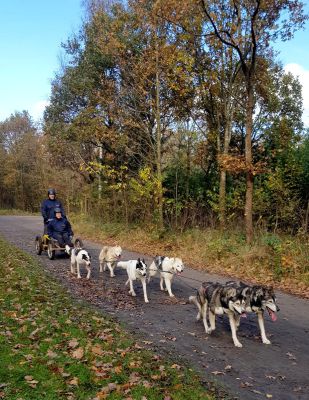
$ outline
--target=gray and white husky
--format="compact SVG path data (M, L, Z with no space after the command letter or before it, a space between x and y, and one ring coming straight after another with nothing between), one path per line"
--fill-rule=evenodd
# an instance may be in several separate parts
M232 286L226 286L220 283L204 282L197 292L196 296L190 296L189 301L197 306L198 309L197 320L202 318L206 333L209 334L215 330L215 316L226 314L228 315L231 329L233 342L236 347L242 347L242 345L239 341L236 334L237 329L235 315L239 316L245 314L245 298L240 289ZM207 310L209 318L210 326L208 326L207 319Z
M242 295L246 298L246 302L245 309L247 313L253 312L257 314L258 320L262 341L265 344L271 344L270 340L266 336L264 322L264 313L267 309L267 311L272 320L272 321L276 321L277 317L276 313L280 310L276 302L276 297L273 288L259 285L255 285L251 286L241 282L230 281L225 284L228 287L232 287L238 290L241 290ZM237 328L238 328L240 321L239 315L235 315L235 320Z

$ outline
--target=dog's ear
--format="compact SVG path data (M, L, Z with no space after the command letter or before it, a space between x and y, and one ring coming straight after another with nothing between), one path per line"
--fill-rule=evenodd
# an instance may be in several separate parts
M145 259L143 258L142 260L145 265Z
M139 257L137 261L138 261L139 264L140 262L140 258Z

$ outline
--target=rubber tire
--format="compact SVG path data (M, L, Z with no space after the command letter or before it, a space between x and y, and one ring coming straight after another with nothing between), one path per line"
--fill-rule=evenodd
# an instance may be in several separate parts
M42 238L38 236L37 236L35 241L35 245L36 253L37 255L41 255L41 254L43 250Z
M51 243L48 243L47 254L49 259L52 260L55 258L55 250L52 250L53 246L53 243L49 242Z

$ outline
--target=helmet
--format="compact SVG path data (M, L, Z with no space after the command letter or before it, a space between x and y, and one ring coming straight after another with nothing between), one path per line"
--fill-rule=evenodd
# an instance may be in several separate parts
M62 213L62 212L61 208L57 207L55 207L54 212L57 213Z
M48 195L56 195L56 190L52 188L48 189Z

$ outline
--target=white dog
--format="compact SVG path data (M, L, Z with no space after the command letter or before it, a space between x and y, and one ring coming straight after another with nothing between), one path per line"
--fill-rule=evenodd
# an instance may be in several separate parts
M86 266L87 272L87 277L85 278L89 279L90 278L91 270L91 257L89 253L84 249L80 247L75 247L73 248L66 244L65 249L66 253L70 255L71 271L72 275L77 273L77 278L79 279L81 278L80 271L80 266L84 264ZM76 267L76 272L75 270Z
M160 274L160 288L163 292L163 290L167 290L170 297L175 297L171 290L171 283L173 278L175 274L181 274L184 269L183 261L179 258L172 258L161 256L156 256L153 261L149 268L149 274L148 283L151 277L157 275L155 274ZM166 289L164 289L163 281L165 283Z
M99 257L100 268L100 272L105 271L107 265L110 271L110 276L115 277L114 270L117 264L117 262L120 258L122 253L122 248L119 246L104 246L101 251Z
M137 280L137 279L141 281L143 288L144 300L147 304L149 301L147 295L146 287L147 267L147 266L144 259L142 259L142 261L139 257L137 260L121 261L117 265L122 268L127 270L128 278L126 285L129 283L130 284L130 288L129 292L132 296L136 296L133 285L133 281Z

